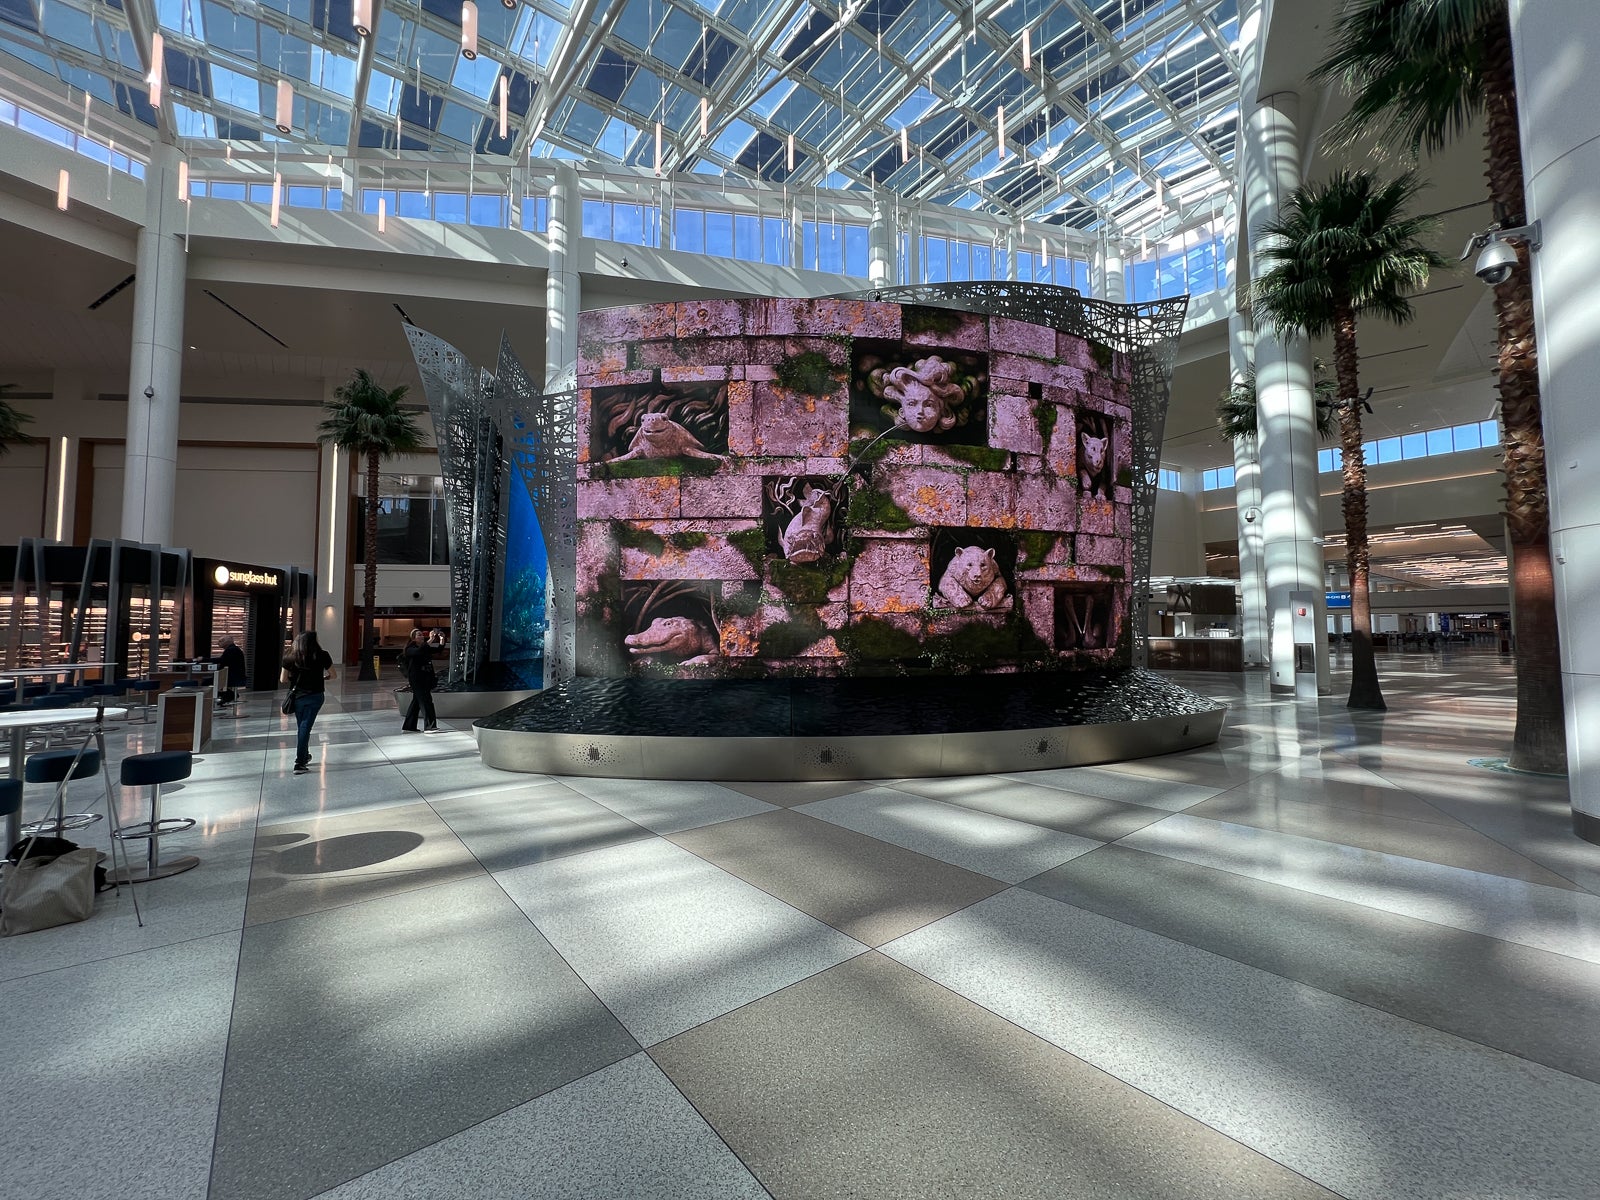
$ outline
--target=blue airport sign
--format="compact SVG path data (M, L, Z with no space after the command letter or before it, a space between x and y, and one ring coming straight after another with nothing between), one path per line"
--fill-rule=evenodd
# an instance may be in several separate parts
M1326 607L1330 609L1351 609L1351 591L1328 591L1326 595Z

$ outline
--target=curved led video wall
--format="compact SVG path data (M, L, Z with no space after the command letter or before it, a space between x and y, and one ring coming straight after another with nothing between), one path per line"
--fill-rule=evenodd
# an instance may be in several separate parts
M576 599L578 675L694 678L1068 670L1127 662L1132 641L1130 602L1139 563L1134 536L1138 361L1102 341L1003 315L867 299L696 301L585 312L579 320Z

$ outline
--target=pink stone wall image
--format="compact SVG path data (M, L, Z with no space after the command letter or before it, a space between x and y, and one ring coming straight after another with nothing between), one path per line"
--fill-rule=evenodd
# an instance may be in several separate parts
M578 605L580 674L693 678L1069 670L1127 661L1131 509L1131 388L1125 356L1055 329L955 310L851 300L764 299L685 302L588 312L579 321Z

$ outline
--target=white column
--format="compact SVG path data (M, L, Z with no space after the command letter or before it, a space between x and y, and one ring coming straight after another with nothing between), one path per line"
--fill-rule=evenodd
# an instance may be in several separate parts
M324 443L320 448L316 559L312 566L316 584L309 627L314 628L323 647L339 662L344 662L352 569L350 561L349 530L351 466L348 452ZM327 380L324 384L324 402L331 400L339 381Z
M558 162L549 196L547 298L546 372L545 387L557 391L575 372L577 352L576 323L581 304L579 278L576 257L581 201L577 172L569 162Z
M1594 381L1600 377L1600 343L1595 336L1595 313L1600 304L1600 113L1594 105L1588 65L1600 54L1600 10L1589 0L1510 0L1528 217L1542 222L1543 248L1531 255L1543 426L1546 443L1552 555L1560 639L1570 796L1576 833L1600 843L1600 639L1591 635L1596 595L1600 593L1600 424L1594 419Z
M1292 595L1306 597L1313 616L1318 692L1331 692L1320 523L1311 353L1306 337L1287 339L1262 330L1254 343L1257 380L1262 539L1270 645L1270 681L1273 691L1292 693L1295 687ZM1259 273L1260 228L1278 215L1281 205L1301 179L1296 121L1298 98L1290 92L1261 98L1247 121L1245 156L1245 209L1251 248L1252 273Z
M888 216L880 199L875 199L869 232L869 281L874 288L892 286L896 280L892 231Z
M146 201L145 223L138 235L128 403L121 536L132 541L165 545L171 541L176 475L187 253L183 239L182 207L177 197L179 153L175 147L158 142L153 145L145 177Z
M1242 438L1233 442L1239 568L1241 584L1242 661L1247 669L1268 666L1269 656L1260 465L1257 439ZM1229 320L1229 351L1230 385L1236 385L1244 379L1253 363L1255 335L1248 319L1234 311Z
M1125 267L1122 248L1118 244L1106 243L1102 249L1102 285L1101 298L1111 303L1126 303Z
M581 202L577 172L568 162L557 163L554 185L551 189L548 233L549 265L547 292L546 388L552 391L574 386L577 350L576 325L581 306L580 282L576 260ZM572 583L574 565L550 563L546 573L547 621L545 644L545 684L551 686L571 674L575 659L575 598ZM551 546L552 536L547 535L546 545Z

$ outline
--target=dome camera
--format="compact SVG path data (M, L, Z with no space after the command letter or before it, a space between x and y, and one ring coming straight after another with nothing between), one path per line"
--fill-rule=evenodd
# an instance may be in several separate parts
M1509 279L1517 262L1517 255L1514 247L1502 240L1497 239L1489 242L1480 253L1476 261L1474 269L1476 275L1485 285L1496 286Z

